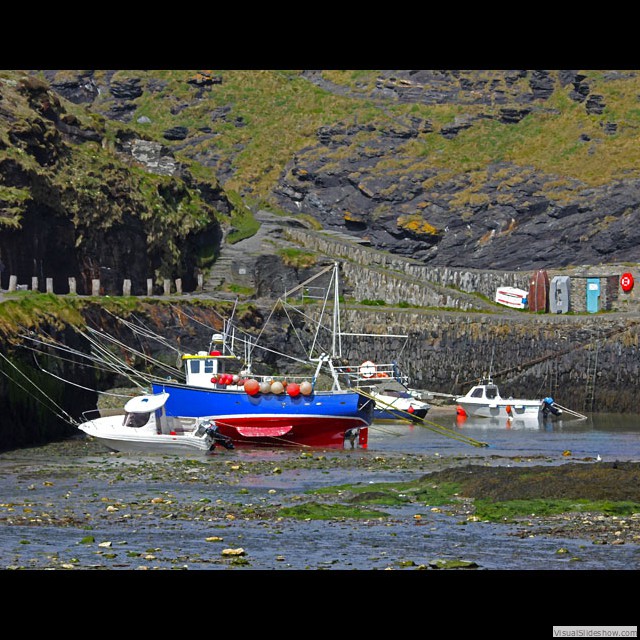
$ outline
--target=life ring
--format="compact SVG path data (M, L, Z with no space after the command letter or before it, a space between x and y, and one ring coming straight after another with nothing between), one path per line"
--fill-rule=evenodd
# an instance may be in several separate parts
M371 361L365 361L360 365L359 370L361 376L365 378L370 378L375 376L376 372L376 365Z
M631 291L634 285L634 280L632 274L628 272L621 275L620 281L620 285L624 292L627 292Z

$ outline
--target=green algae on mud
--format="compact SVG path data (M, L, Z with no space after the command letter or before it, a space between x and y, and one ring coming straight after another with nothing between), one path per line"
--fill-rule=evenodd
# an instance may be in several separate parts
M340 504L325 504L313 502L280 509L278 513L280 517L289 517L301 519L318 520L325 520L337 518L379 518L388 517L389 513L373 510L367 510L356 507Z
M538 517L571 513L597 513L620 516L640 513L640 464L631 462L589 464L575 463L546 467L490 467L471 465L432 472L414 481L378 483L366 485L343 485L318 489L310 492L316 494L335 494L351 503L384 505L391 506L419 502L432 507L472 502L475 518L487 521L506 522L522 517Z

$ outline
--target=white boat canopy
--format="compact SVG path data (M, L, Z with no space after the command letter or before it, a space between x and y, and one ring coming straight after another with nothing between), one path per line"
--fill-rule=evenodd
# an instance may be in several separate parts
M149 413L163 407L169 397L169 393L162 393L160 394L137 396L132 398L126 403L124 408L127 413Z

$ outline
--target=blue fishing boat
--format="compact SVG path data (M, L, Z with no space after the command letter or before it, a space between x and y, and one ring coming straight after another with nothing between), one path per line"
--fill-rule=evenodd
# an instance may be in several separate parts
M219 433L231 438L236 446L249 445L331 447L358 446L367 447L368 427L373 423L375 400L357 388L343 388L333 362L340 357L338 279L338 264L334 263L300 285L285 293L283 300L321 275L330 274L329 284L326 288L327 298L333 290L333 335L331 349L312 352L317 345L315 338L305 366L315 365L315 372L305 377L252 375L250 358L236 356L231 346L237 339L226 322L224 333L213 335L209 350L181 356L185 381L155 379L152 383L153 394L169 393L165 408L167 416L214 416ZM320 372L328 374L324 379L331 381L330 388L320 388Z

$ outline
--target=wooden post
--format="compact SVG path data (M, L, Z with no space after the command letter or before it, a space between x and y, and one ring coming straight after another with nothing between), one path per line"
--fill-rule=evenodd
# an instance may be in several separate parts
M32 291L36 291L37 292L39 290L38 277L32 277L32 286L31 284Z
M164 279L164 294L166 295L170 295L171 289L171 283L170 279Z
M17 276L13 275L10 275L9 282L9 286L8 291L16 291L17 289Z
M182 280L179 278L175 280L176 287L176 291L178 295L181 295L182 293Z
M201 292L203 290L204 282L204 278L202 273L199 273L197 277L198 284L198 288Z
M92 295L95 296L99 296L100 294L100 280L98 279L92 279Z
M76 281L75 277L70 277L68 278L69 292L71 294L76 294Z
M147 281L147 294L150 298L153 294L153 280L150 278L148 278Z
M123 283L123 296L130 296L131 294L131 280L129 279L125 279Z

